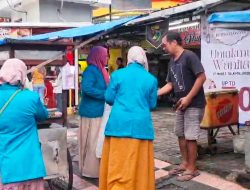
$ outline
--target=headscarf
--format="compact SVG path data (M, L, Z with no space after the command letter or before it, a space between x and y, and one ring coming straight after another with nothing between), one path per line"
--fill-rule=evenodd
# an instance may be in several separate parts
M0 84L3 84L8 83L12 85L16 85L20 84L24 86L25 84L26 79L27 75L27 68L24 62L18 59L14 58L15 59L9 59L5 61L0 71Z
M93 65L97 66L100 71L101 71L105 81L108 86L109 80L109 76L107 70L105 69L106 63L107 65L108 52L106 48L99 46L95 46L97 47L93 47L90 52L87 59L87 62L89 65Z
M148 63L145 51L142 48L138 46L134 46L130 48L128 52L128 63L127 63L128 65L132 63L136 62L144 66L144 67L148 72Z

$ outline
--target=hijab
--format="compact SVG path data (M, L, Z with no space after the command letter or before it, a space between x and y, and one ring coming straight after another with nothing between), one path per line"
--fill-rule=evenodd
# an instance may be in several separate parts
M109 76L107 70L106 71L105 67L107 63L108 55L108 50L105 48L101 46L97 46L92 48L88 56L87 61L88 65L95 65L102 73L104 79L106 83L107 86L109 82Z

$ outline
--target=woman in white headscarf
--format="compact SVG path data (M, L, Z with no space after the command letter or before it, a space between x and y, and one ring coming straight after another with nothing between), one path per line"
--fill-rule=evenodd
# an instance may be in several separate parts
M44 120L48 117L48 113L46 109L43 105L37 93L24 89L27 71L27 68L24 62L18 59L8 59L3 65L0 71L0 148L0 190L44 190L44 184L43 179L46 175L41 149L38 137L36 121L39 120Z
M120 189L137 190L155 190L154 165L154 155L153 146L154 132L150 110L156 107L157 97L157 79L148 72L148 65L145 52L141 47L135 46L128 51L128 66L113 73L107 90L105 95L105 99L108 104L113 106L105 131L105 139L101 163L99 189L102 190Z

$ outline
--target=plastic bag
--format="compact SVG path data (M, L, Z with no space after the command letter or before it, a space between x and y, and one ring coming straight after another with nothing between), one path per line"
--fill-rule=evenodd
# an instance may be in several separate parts
M105 104L104 113L102 119L101 125L100 128L99 135L96 148L96 156L97 158L101 158L103 146L104 140L105 139L105 135L104 134L106 125L109 118L109 117L112 107L107 104Z

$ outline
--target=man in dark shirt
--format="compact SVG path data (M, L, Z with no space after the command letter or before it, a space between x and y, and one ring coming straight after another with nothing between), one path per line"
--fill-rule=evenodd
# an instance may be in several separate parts
M183 160L180 166L170 171L170 175L173 175L182 173L182 175L176 179L180 181L187 181L199 175L196 167L197 149L197 141L199 137L200 129L200 123L203 117L206 102L203 87L206 78L202 64L196 54L189 50L185 50L182 46L182 40L179 34L174 32L170 32L162 39L163 49L171 55L171 59L169 65L169 71L166 85L158 91L158 95L169 94L172 90L177 101L175 106L176 108L176 120L175 133L178 137L179 141L180 150Z

